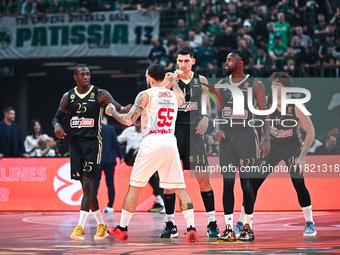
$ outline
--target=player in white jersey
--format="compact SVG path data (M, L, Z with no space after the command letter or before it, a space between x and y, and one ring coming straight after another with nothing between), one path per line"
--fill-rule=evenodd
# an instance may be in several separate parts
M177 147L177 143L174 133L178 107L182 106L185 101L183 92L177 85L176 79L180 77L181 73L166 73L163 66L156 64L150 66L145 73L148 89L139 93L135 100L135 102L129 113L125 114L121 114L116 111L114 105L110 104L106 109L106 113L125 125L132 125L141 114L142 126L142 135L143 139L136 158L131 175L129 189L124 201L121 217L120 224L114 228L109 228L108 233L121 240L128 240L127 227L137 206L138 196L142 189L148 182L149 178L158 170L160 181L160 188L173 189L180 201L180 207L187 223L187 242L197 242L197 234L194 223L194 214L192 201L186 190L183 174ZM169 90L172 86L173 91Z

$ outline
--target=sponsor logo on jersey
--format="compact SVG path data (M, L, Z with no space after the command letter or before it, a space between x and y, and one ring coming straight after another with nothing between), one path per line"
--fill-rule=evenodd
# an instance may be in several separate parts
M292 129L284 130L279 130L275 127L270 127L270 134L275 137L278 138L285 138L289 137L293 135L293 131Z
M91 127L95 126L94 125L94 119L90 118L83 118L85 117L80 118L77 116L75 116L71 118L70 123L70 127L73 128Z
M224 107L224 109L222 111L222 118L239 119L247 119L248 115L248 111L244 110L244 114L239 115L233 114L233 110L229 107Z
M149 134L168 134L173 132L173 129L158 129L154 130L150 130Z
M73 206L79 205L81 204L82 196L82 189L81 184L79 181L75 180L71 180L70 175L70 163L66 163L59 168L56 176L54 176L53 182L53 186L54 190L57 194L59 199L66 204Z
M192 102L188 101L190 102L184 102L186 103L179 108L178 109L179 111L183 111L185 112L194 110L198 110L198 106L197 102Z

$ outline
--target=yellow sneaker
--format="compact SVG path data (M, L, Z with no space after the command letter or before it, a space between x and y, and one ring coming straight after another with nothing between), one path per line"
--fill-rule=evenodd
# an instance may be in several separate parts
M105 238L109 235L107 232L108 225L107 224L103 225L104 224L99 224L97 228L97 232L94 236L94 240L101 240Z
M79 241L84 241L84 236L85 232L83 228L79 225L77 225L73 231L70 237L72 239Z

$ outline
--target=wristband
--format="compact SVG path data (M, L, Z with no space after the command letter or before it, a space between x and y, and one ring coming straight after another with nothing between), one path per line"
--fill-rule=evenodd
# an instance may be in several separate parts
M203 117L207 117L210 121L210 117L207 115L202 115L202 119Z

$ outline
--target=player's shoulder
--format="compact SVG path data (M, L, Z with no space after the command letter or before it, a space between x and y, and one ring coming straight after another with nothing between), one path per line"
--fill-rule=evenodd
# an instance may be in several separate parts
M206 77L202 75L198 74L199 80L200 78L201 83L206 83L204 82L208 83L208 81Z

